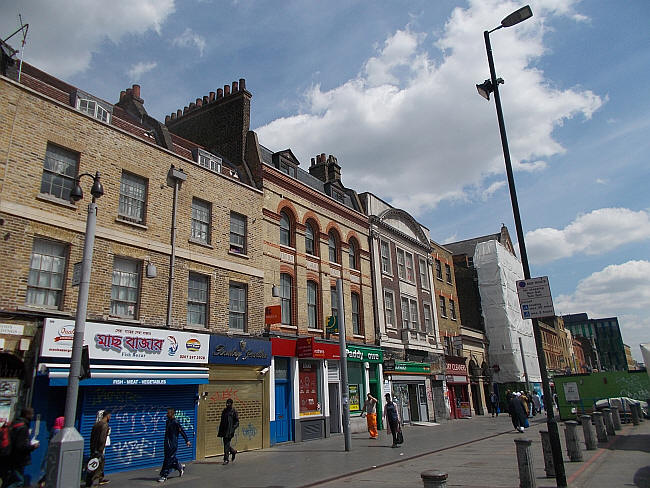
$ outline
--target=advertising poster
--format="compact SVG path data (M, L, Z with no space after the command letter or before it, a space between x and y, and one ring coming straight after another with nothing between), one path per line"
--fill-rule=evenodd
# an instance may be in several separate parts
M299 366L299 390L300 412L300 416L321 415L321 407L318 398L318 384L317 365L307 361L300 361Z
M358 384L349 384L349 403L350 401L349 407L351 411L360 410L361 406L360 405L360 392L359 394L360 389Z

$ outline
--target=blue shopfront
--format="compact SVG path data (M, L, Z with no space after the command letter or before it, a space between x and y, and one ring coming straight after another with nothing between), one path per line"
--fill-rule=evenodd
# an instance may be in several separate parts
M86 327L84 344L89 346L90 366L90 378L81 381L76 423L77 428L85 440L85 452L87 456L91 429L101 411L108 410L112 411L110 439L105 450L107 473L162 465L163 457L163 441L167 408L174 408L178 419L192 441L192 448L179 443L178 457L182 461L190 461L196 458L197 409L199 385L209 383L209 373L207 366L209 335L164 329L156 329L88 322ZM44 469L44 461L53 423L57 417L63 415L74 324L71 320L45 319L39 366L34 385L33 406L38 417L34 430L42 444L34 454L31 468L32 479L38 478L38 471Z

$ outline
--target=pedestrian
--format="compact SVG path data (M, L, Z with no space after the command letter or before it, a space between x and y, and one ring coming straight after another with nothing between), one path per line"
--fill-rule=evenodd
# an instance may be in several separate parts
M524 427L526 419L526 414L522 403L519 398L520 394L519 393L511 395L508 406L509 414L510 414L513 426L517 432L524 433Z
M238 451L231 446L231 441L234 436L235 432L239 425L239 420L237 411L233 407L233 400L229 397L226 402L226 406L222 412L218 433L218 437L222 437L224 446L224 458L223 465L227 465L229 462L229 455L231 455L233 463Z
M532 401L534 408L534 415L536 415L541 412L541 402L540 397L537 391L535 390L534 389L532 396Z
M109 424L111 416L110 410L104 410L100 412L100 418L96 422L91 430L90 445L90 461L96 459L98 463L95 470L87 469L86 480L86 487L92 487L97 479L100 486L111 482L104 475L104 469L105 457L104 453L108 436L110 431ZM89 462L89 468L91 463Z
M384 416L385 424L387 427L387 433L393 434L392 435L393 442L391 448L397 448L398 446L397 438L398 432L401 432L399 412L396 404L391 399L390 393L386 393L385 396L386 403L384 407Z
M362 415L365 413L367 424L368 431L370 435L370 439L377 439L378 435L377 427L376 406L379 401L370 394L372 393L367 393L367 397L362 408Z
M175 408L168 408L164 438L164 459L158 482L165 482L172 468L179 472L179 477L184 476L185 465L180 463L177 458L176 454L178 447L178 437L180 433L184 439L187 447L191 447L191 443L188 438L186 432L175 417Z
M524 409L526 417L529 417L530 412L529 399L527 395L526 396L526 392L523 391L518 393L520 394L518 395L519 399L524 407Z
M9 431L11 450L9 457L9 465L7 471L7 480L3 479L3 487L6 486L10 488L25 486L25 478L24 473L25 467L31 463L31 452L40 446L38 440L30 440L30 424L34 416L34 409L27 407L22 409L19 417L14 420L9 427Z
M499 400L497 394L493 391L490 396L490 401L492 413L492 417L498 416L499 412L498 401Z

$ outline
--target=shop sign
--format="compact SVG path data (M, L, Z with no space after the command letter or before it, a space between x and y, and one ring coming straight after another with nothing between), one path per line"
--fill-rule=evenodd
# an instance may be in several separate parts
M431 371L430 364L426 363L413 362L401 361L396 361L394 372L412 373L429 374Z
M267 306L265 309L265 325L270 325L277 324L281 322L281 305L274 305L272 306Z
M362 362L377 363L383 362L383 351L380 349L367 348L363 348L351 345L347 345L346 350L347 360L350 361Z
M23 335L24 331L24 325L8 324L0 324L0 335Z
M296 349L298 358L312 358L325 359L325 350L311 337L306 337L304 338L298 338L297 343Z
M0 397L5 398L13 398L18 396L19 380L15 379L4 379L0 381Z
M349 409L353 411L360 410L361 406L360 405L360 389L358 384L350 384L348 388L349 388Z
M271 359L271 343L268 341L244 338L233 338L215 335L211 335L209 342L210 346L209 363L216 364L224 364L245 365L266 366L270 365Z
M96 359L126 361L148 361L182 363L203 364L208 362L209 335L166 329L154 329L129 326L87 322L84 337L84 345L88 346L90 359ZM75 324L73 320L47 318L45 322L41 350L41 357L54 357L71 358Z
M460 413L462 417L466 417L467 418L471 417L471 413L470 404L469 402L462 402L461 400L460 405Z
M467 366L463 363L451 363L448 361L446 365L446 374L451 375L467 375Z

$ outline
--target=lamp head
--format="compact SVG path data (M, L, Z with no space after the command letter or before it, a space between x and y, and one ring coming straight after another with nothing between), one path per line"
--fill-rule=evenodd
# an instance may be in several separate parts
M510 14L501 21L501 27L509 27L517 24L529 18L533 15L532 11L529 5L527 5Z
M91 190L91 195L92 195L94 199L101 197L104 193L103 187L100 181L100 173L96 171L96 175L93 179L93 184Z
M479 94L480 95L484 98L489 101L490 97L490 93L494 92L493 91L493 87L490 79L484 81L484 83L480 84L476 84L476 87Z
M83 191L79 183L79 180L75 180L75 184L70 194L70 202L75 203L83 199Z

